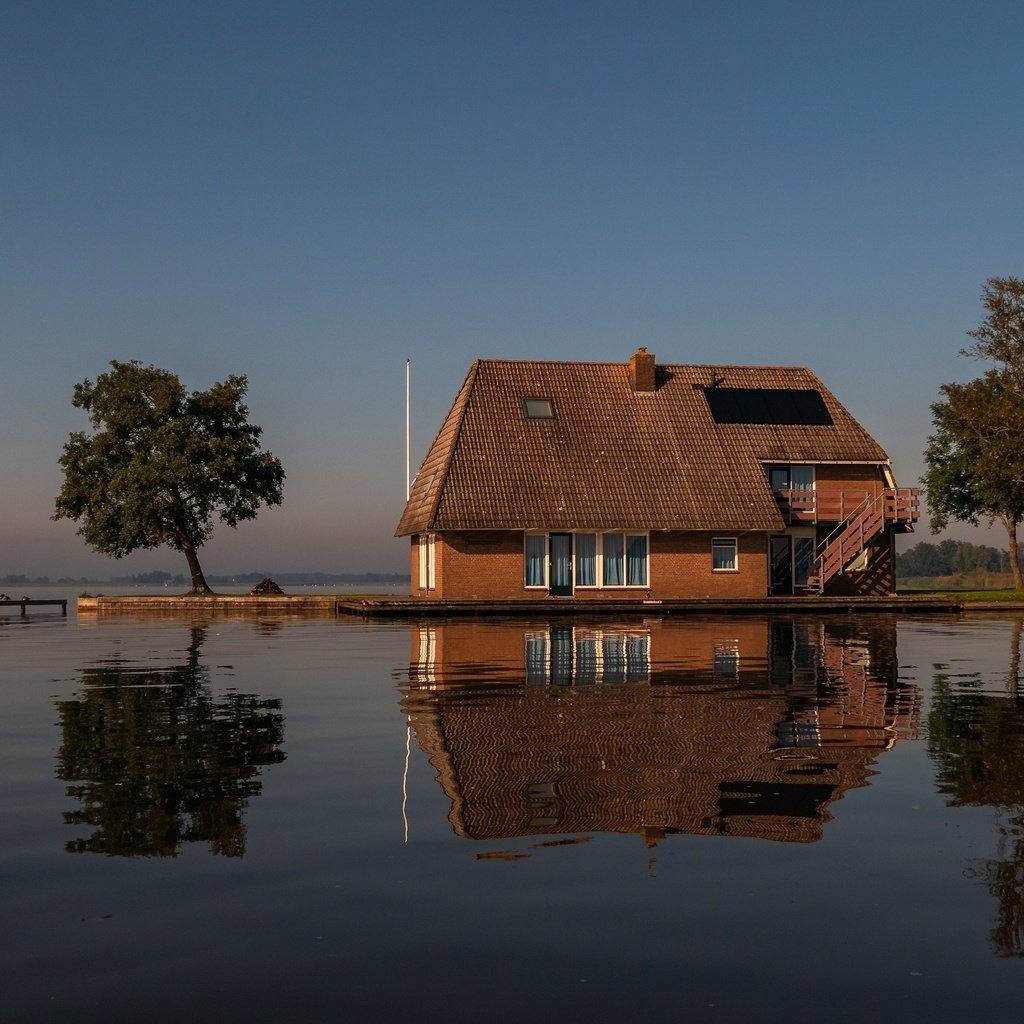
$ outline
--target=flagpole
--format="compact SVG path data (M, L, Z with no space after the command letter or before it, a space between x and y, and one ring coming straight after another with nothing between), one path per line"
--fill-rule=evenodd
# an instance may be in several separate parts
M407 502L411 494L410 459L410 370L411 360L407 358L406 363L406 454L405 477L406 482Z

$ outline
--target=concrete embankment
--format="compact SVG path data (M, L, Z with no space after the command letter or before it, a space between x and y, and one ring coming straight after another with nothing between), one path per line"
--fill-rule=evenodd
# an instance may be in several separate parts
M77 600L78 613L121 614L140 612L176 614L196 613L246 616L267 613L309 616L332 616L337 614L340 598L336 595L216 595L202 596L190 595L172 596L166 595L98 596L79 596Z

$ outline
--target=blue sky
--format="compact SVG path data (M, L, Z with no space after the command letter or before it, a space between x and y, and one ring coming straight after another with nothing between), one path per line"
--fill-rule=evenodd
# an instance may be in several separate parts
M1022 8L1018 3L524 2L66 3L0 3L0 406L4 505L0 573L107 576L158 568L184 572L183 558L167 550L113 562L88 550L68 522L50 522L62 443L86 418L69 404L74 382L103 373L111 359L153 362L200 389L234 372L248 375L250 414L287 470L285 505L234 531L222 526L203 550L207 572L405 570L407 543L391 538L404 502L404 360L412 359L414 465L424 453L474 357L626 361L641 343L665 362L809 365L890 452L901 484L915 483L939 384L976 375L982 368L957 354L983 313L978 297L985 277L1023 274Z

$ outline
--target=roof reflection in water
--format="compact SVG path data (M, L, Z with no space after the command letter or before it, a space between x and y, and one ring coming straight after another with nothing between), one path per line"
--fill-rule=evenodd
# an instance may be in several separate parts
M847 789L866 785L877 756L901 737L917 737L920 715L920 690L897 680L895 618L852 616L834 619L725 617L618 624L457 622L413 625L411 665L402 703L419 747L426 753L451 804L449 819L457 835L477 839L602 831L642 834L650 845L669 833L734 835L793 842L817 842L836 802Z

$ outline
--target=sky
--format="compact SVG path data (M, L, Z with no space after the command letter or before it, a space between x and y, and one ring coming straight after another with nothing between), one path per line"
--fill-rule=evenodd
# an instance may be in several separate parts
M88 428L85 415L70 405L74 384L131 358L178 373L186 387L202 390L234 373L248 376L250 417L286 470L284 504L233 530L221 525L200 553L207 573L408 571L408 541L392 538L405 501L405 360L411 360L413 470L424 455L474 358L624 361L642 344L663 363L808 365L890 453L901 485L916 484L940 384L977 376L985 367L958 354L982 316L981 285L990 276L1024 275L1024 126L1022 122L1024 7L1017 2L561 2L462 0L280 3L0 0L0 573L99 578L154 570L185 572L184 557L165 548L115 561L88 549L71 522L50 520L62 479L57 461L69 432ZM1005 546L1005 534L946 533Z

